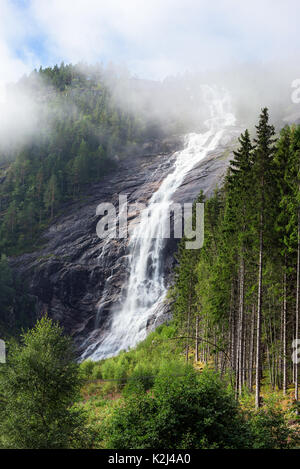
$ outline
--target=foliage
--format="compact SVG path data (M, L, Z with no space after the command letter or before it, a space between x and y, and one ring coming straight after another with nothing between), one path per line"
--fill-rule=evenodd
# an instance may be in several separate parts
M298 223L299 209L299 176L300 126L284 127L276 141L274 128L269 122L268 110L263 108L256 129L256 138L252 139L247 129L240 137L238 148L234 151L223 187L216 189L212 197L205 201L205 236L203 248L199 251L186 252L180 244L178 251L178 262L172 294L174 301L172 309L179 328L179 335L185 335L189 329L191 338L187 346L194 347L194 338L198 330L200 361L206 363L213 362L215 367L223 374L229 373L237 395L241 395L246 388L252 391L254 387L254 378L258 377L258 383L267 382L273 390L285 388L292 383L294 374L289 347L296 335L297 314L297 247L299 239ZM259 361L254 361L259 343ZM258 323L260 328L257 342Z
M78 367L74 360L74 353L70 339L64 336L61 328L46 317L39 320L33 329L21 336L21 343L9 342L7 363L0 368L0 396L1 401L0 416L0 439L2 447L11 448L58 448L83 447L89 443L89 433L86 427L86 419L83 409L72 407L78 396L81 383L78 374Z
M289 449L297 447L299 443L299 438L298 429L288 424L285 413L279 408L273 405L265 406L257 411L253 412L249 419L251 431L253 438L253 449Z
M119 158L125 158L134 153L136 145L161 134L161 128L147 121L147 114L136 115L126 106L121 107L112 89L126 79L116 72L107 70L98 65L93 66L67 65L63 63L59 66L41 68L22 78L20 82L10 87L10 93L17 95L20 91L34 101L38 112L38 134L36 138L29 138L21 144L2 148L0 139L0 160L3 170L0 180L0 253L15 254L25 251L40 242L40 233L54 217L58 215L68 201L78 197L93 182L100 181L103 175L117 167Z
M17 333L21 327L27 327L32 325L34 308L33 302L27 293L27 286L16 277L14 277L6 256L3 253L0 259L0 338L8 337L11 333Z
M141 382L145 390L152 388L154 376L165 367L171 368L176 375L181 373L183 362L183 358L180 354L182 347L174 338L176 334L177 328L175 324L169 326L165 324L158 327L155 332L150 333L147 338L134 349L127 352L122 352L117 356L98 362L84 361L80 366L82 376L86 379L92 380L103 379L105 384L104 392L115 391L121 391L125 388L130 390L135 388L135 382ZM106 379L111 381L105 382ZM176 356L173 355L177 352Z
M6 258L3 254L0 259L0 323L4 322L6 318L9 308L12 304L14 297L15 292L14 289L12 274Z
M157 375L151 394L145 393L142 388L124 398L124 404L115 410L106 427L108 448L129 449L150 448L154 449L165 448L171 449L200 448L230 448L247 447L247 425L232 396L213 372L205 371L198 377L191 367L186 366L184 375L175 377L165 370Z

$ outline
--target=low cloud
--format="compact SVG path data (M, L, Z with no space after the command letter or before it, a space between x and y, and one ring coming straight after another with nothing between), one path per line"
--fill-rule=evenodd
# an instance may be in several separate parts
M117 63L126 63L131 71L148 78L162 79L167 75L172 75L196 68L203 70L231 63L267 62L288 57L292 60L298 58L300 44L299 27L300 5L298 0L263 0L253 0L250 4L234 0L223 0L216 2L205 0L154 0L150 2L141 0L75 0L30 0L18 1L0 0L1 15L0 54L6 57L5 70L13 70L13 74L20 73L34 63L53 64L61 60L75 62L113 61Z
M223 0L216 2L205 0L126 0L0 0L0 136L9 135L11 141L18 131L20 135L30 134L36 126L37 112L35 103L27 95L5 98L5 84L16 80L36 67L55 64L61 61L94 63L98 62L124 64L135 75L144 78L161 81L157 102L153 104L155 118L162 112L176 112L176 107L189 118L196 119L198 102L192 99L201 83L214 83L229 88L238 113L246 122L259 112L261 106L270 105L277 117L291 104L289 100L291 82L300 76L297 66L300 47L299 23L300 5L298 0L253 0L250 4L234 0ZM141 104L135 95L137 107L145 106L150 93L140 93ZM172 86L170 76L177 77L177 85ZM162 100L160 98L164 92L169 95ZM192 92L187 92L187 82ZM293 114L293 108L286 111Z

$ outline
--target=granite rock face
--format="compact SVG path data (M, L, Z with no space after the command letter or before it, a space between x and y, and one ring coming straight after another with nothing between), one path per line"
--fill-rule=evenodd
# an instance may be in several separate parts
M103 202L111 202L118 208L119 194L127 194L129 204L135 202L146 203L164 178L172 169L176 153L183 145L183 139L175 138L165 142L145 145L137 156L119 162L117 170L90 187L79 200L64 207L64 214L54 221L44 234L45 244L41 250L10 259L13 270L20 278L27 282L30 293L35 299L37 317L47 312L49 316L61 323L67 332L73 336L79 353L83 352L86 339L92 334L107 334L111 318L111 307L118 301L121 289L128 277L127 258L127 239L99 239L95 230L100 217L96 215L96 207ZM217 184L220 184L232 155L231 150L239 130L232 129L216 150L212 152L190 172L174 196L174 202L193 202L201 189L209 196ZM164 251L165 282L170 282L174 263L175 240L170 240ZM167 307L156 317L151 318L147 326L151 329L170 316ZM130 211L130 223L136 222L136 212Z

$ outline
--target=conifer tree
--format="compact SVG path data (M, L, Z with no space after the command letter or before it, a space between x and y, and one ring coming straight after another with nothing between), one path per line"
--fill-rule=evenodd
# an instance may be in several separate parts
M50 213L51 219L53 218L54 214L54 210L56 207L58 203L60 194L59 195L59 190L56 177L54 173L50 179L44 195L44 201L46 209L49 210L50 208Z
M252 158L253 146L251 142L249 131L247 130L239 138L240 147L234 153L234 158L230 163L230 169L227 178L227 198L228 202L224 222L226 224L233 222L235 235L238 263L239 263L238 282L239 295L238 316L236 319L237 331L235 335L237 342L236 358L237 378L237 387L241 395L244 382L244 364L245 360L243 343L245 320L245 291L246 287L245 283L246 271L247 243L249 243L249 226L251 222L251 216L252 208L251 203L253 199L252 184Z
M287 391L287 329L288 307L288 278L289 274L288 267L291 262L290 253L292 247L290 238L291 226L289 212L289 207L291 202L292 190L292 180L293 178L291 170L292 159L291 136L291 128L287 126L281 131L277 146L276 154L274 160L274 177L278 190L278 195L276 199L277 205L277 214L275 222L275 228L278 234L278 250L281 257L283 276L283 293L282 316L282 380L283 394L285 395Z
M293 215L295 231L294 240L296 237L296 250L297 254L296 273L296 283L295 328L294 338L297 344L299 337L299 320L300 298L300 126L292 129L292 137L291 141L292 151L292 167L293 181L292 185L293 193L292 202L290 206ZM298 402L299 396L299 384L298 380L299 370L298 363L294 363L294 371L295 393L295 401Z
M186 237L183 237L180 242L177 257L179 263L175 271L176 281L172 293L174 301L173 307L177 320L186 324L185 330L186 338L186 360L188 363L189 357L189 347L192 330L192 320L196 318L196 325L198 324L196 302L196 293L195 288L197 281L197 274L195 269L198 261L199 250L186 249ZM195 203L202 203L204 199L202 192ZM195 212L193 212L193 217L195 216ZM196 333L196 341L198 340Z
M258 238L258 287L257 310L257 332L256 355L256 407L260 407L260 392L262 373L262 350L261 345L262 323L263 291L263 273L264 251L264 237L267 232L267 228L269 224L269 205L267 211L267 206L271 200L270 188L272 187L270 179L272 174L272 165L275 149L274 145L275 141L274 137L275 133L275 127L269 124L269 114L267 108L263 108L259 119L259 123L256 127L257 137L255 140L255 148L253 158L253 170L255 185L253 189L257 191L256 226Z

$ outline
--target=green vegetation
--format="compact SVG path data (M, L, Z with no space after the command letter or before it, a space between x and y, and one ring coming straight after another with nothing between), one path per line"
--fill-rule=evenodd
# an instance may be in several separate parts
M77 197L91 182L100 181L103 175L117 167L118 159L134 154L136 144L162 134L160 126L152 124L145 113L134 113L127 105L120 107L113 91L124 79L117 71L104 70L101 66L80 66L66 65L62 63L60 67L56 66L35 71L10 88L10 93L17 96L20 92L34 101L38 110L38 129L36 138L28 138L26 143L15 145L11 143L2 148L0 138L0 182L0 253L15 254L31 249L34 244L38 243L40 233L59 212L66 202Z
M284 397L294 384L295 406L298 400L298 366L292 362L292 340L298 338L300 277L299 273L300 255L299 161L300 149L300 126L286 127L281 131L278 140L274 139L274 127L269 124L268 110L263 108L259 121L256 138L252 142L248 130L239 139L240 147L234 153L224 187L216 190L214 196L205 202L205 240L203 249L199 251L185 251L183 239L179 251L179 260L173 292L175 318L186 338L186 356L189 361L188 347L195 345L195 360L204 363L213 362L215 367L222 375L229 374L237 396L255 390L256 408L260 408L264 386L270 386L272 390L281 389Z
M245 448L250 444L246 421L238 410L238 406L233 397L224 387L216 375L210 371L205 371L198 377L191 367L186 367L184 375L175 377L166 369L157 375L150 394L140 389L125 397L123 406L114 411L106 429L107 435L107 444L109 448L127 449L140 448L166 448L170 449L189 448Z
M205 202L205 241L202 250L187 250L182 239L178 249L174 283L169 295L172 301L173 320L170 324L161 326L134 349L98 363L87 361L80 365L76 363L71 341L57 324L46 318L40 319L34 328L8 344L8 362L0 365L0 448L103 448L126 449L151 448L185 449L196 448L295 448L299 443L298 367L292 362L292 341L299 338L300 272L300 126L284 127L276 140L274 127L269 123L268 109L262 109L254 140L247 130L241 135L223 187L216 189L214 196ZM80 196L87 186L118 166L118 160L133 152L136 144L161 133L157 126L153 126L143 113L135 115L128 109L119 107L108 81L123 79L98 67L86 67L84 75L79 66L63 65L41 70L23 78L16 86L37 97L41 114L39 138L24 145L0 149L0 328L1 338L33 323L34 307L23 286L13 276L6 255L17 254L38 245L42 229L63 210L66 203ZM198 202L205 200L201 193Z
M47 318L42 318L33 329L20 337L20 343L10 342L8 349L8 364L0 366L0 448L97 448L126 449L257 448L289 448L297 446L299 434L297 425L290 425L291 410L284 411L273 399L266 400L264 407L258 411L253 410L250 395L243 395L242 407L235 399L230 380L207 366L201 371L185 363L185 346L177 342L176 337L180 331L174 324L161 326L134 350L114 358L97 363L87 361L80 365L76 364L70 339L64 336L61 328ZM110 374L107 382L103 377L111 372L117 381L113 381Z
M121 352L118 356L99 362L94 362L87 360L81 364L81 372L84 380L104 380L101 384L102 393L115 392L119 392L125 389L134 389L136 381L144 387L144 389L148 389L153 385L155 376L167 368L175 375L179 375L184 372L185 368L184 358L181 353L182 349L181 345L174 339L176 329L174 324L167 326L159 326L155 332L149 334L147 338L134 349L127 352Z
M71 407L79 392L81 383L79 378L78 367L74 361L74 355L70 339L64 336L60 327L45 317L36 324L35 328L21 336L21 343L10 342L8 346L8 362L0 367L0 447L11 448L56 448L83 447L91 444L83 410Z
M229 374L223 376L215 371L213 362L200 366L191 360L195 355L194 347L190 347L190 363L186 365L186 342L178 339L183 331L173 320L170 325L161 326L134 349L115 357L99 362L86 361L79 366L85 382L82 391L84 398L83 404L89 415L89 422L98 430L95 446L101 448L123 449L150 448L158 449L225 448L293 448L299 444L299 427L296 420L293 406L283 404L278 395L274 396L269 387L264 389L264 406L256 412L251 394L245 391L238 404Z
M5 322L6 317L9 312L9 309L13 302L14 297L15 293L13 282L12 274L7 261L5 255L2 255L0 259L0 324Z
M0 259L0 334L1 338L7 337L12 333L16 333L22 328L32 325L33 321L33 315L28 313L34 310L32 298L31 300L26 292L26 285L22 284L17 278L13 278L12 272L9 266L6 256L3 253Z

